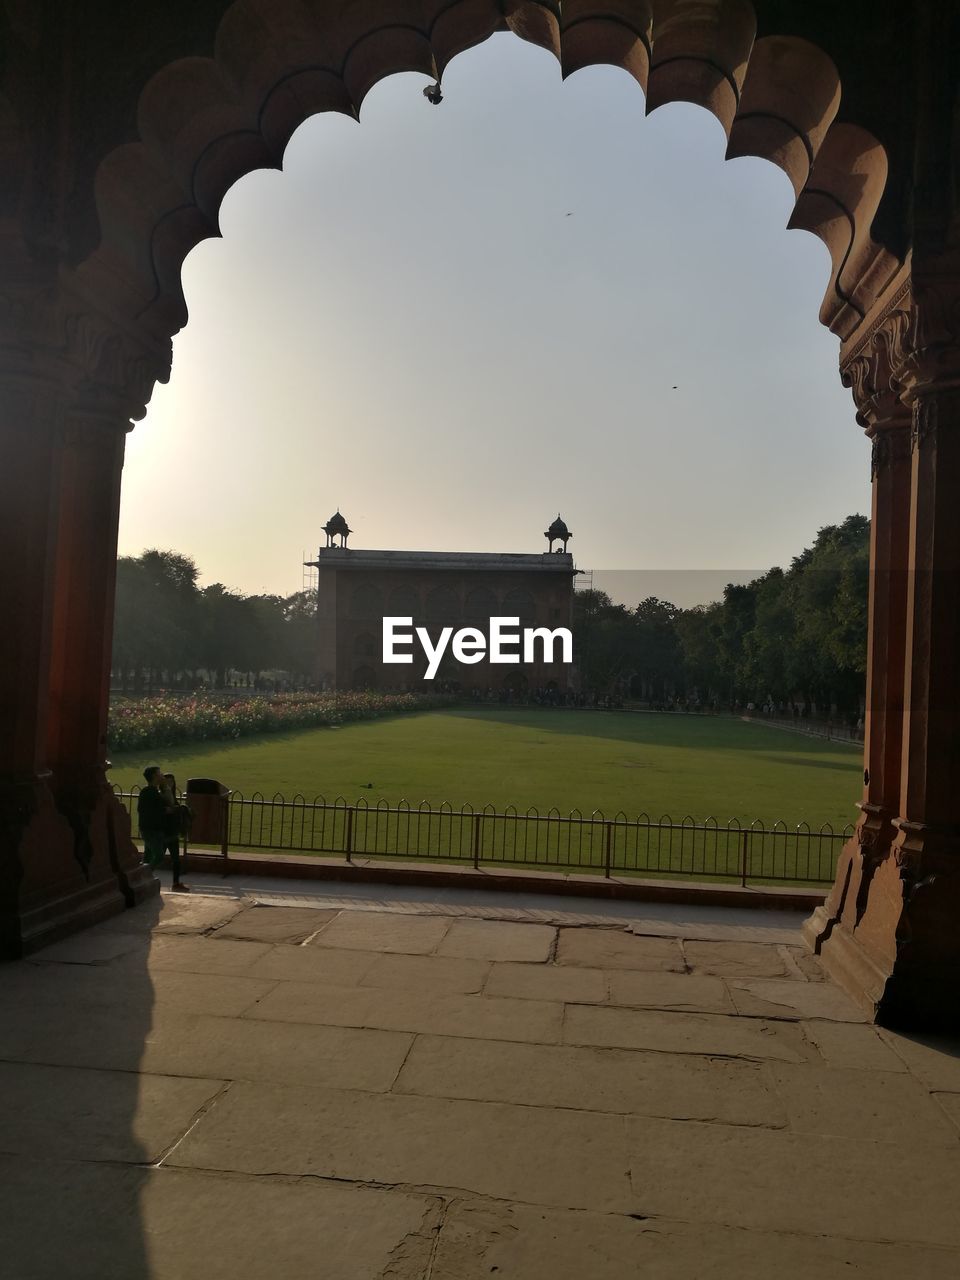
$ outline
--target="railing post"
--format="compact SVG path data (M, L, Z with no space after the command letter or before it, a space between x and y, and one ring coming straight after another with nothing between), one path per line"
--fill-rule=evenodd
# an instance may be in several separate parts
M480 861L481 823L482 814L478 813L474 815L473 852L473 863L474 869L478 869Z
M741 886L746 888L748 875L749 843L749 830L742 831L741 868Z
M611 878L612 862L612 853L613 823L608 820L605 824L605 855L604 874L607 879Z
M353 840L353 826L354 808L350 807L346 809L346 826L344 843L345 847L346 862L351 864L352 860Z
M222 828L221 835L222 877L228 876L229 870L228 864L229 854L230 820L230 793L224 797L221 815Z

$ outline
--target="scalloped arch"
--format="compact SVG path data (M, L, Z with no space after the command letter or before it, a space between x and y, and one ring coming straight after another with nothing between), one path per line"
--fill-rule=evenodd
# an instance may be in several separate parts
M179 278L184 257L203 238L215 235L222 197L241 176L261 167L281 167L284 148L298 125L318 112L337 111L357 118L365 95L381 78L405 70L438 77L453 57L506 29L553 52L565 77L591 64L619 65L645 91L647 113L670 101L691 101L714 113L728 136L727 157L758 156L778 165L792 182L797 201L788 225L819 235L829 250L833 269L820 319L845 341L901 264L871 237L871 226L886 184L887 159L882 145L863 128L836 120L841 94L840 76L826 52L802 39L777 35L758 40L752 0L567 0L563 5L533 0L356 0L337 11L310 0L235 0L220 22L212 58L187 57L153 75L141 93L138 115L140 141L112 151L97 169L95 195L101 230L100 246L75 272L88 296L106 289L114 312L134 317L153 340L167 341L187 320Z

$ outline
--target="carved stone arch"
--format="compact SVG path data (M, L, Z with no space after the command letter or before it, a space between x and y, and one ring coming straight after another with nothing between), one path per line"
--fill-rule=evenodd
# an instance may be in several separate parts
M741 91L756 33L756 15L751 0L712 0L692 5L682 0L653 0L652 53L646 107L648 113L669 102L688 101L703 106L717 117L728 136L739 105Z
M871 239L871 226L883 193L888 168L885 150L871 134L855 125L838 123L831 127L818 154L809 179L799 197L788 226L813 231L826 245L832 260L832 282L819 313L822 322L844 339L851 334L901 266L894 256Z
M647 92L647 112L673 101L691 101L714 113L728 135L728 156L756 155L771 160L786 172L798 197L789 225L811 231L826 242L834 269L820 318L846 341L901 263L890 250L874 242L870 230L888 178L885 149L865 127L835 118L841 95L840 77L830 54L809 39L783 34L757 36L756 10L751 0L608 0L568 0L563 6L533 2L364 0L331 13L301 0L235 0L222 13L210 57L191 56L175 60L152 75L141 91L137 114L140 138L105 155L96 176L96 201L101 230L100 246L75 273L77 292L88 298L108 298L112 314L136 325L144 342L159 352L187 318L180 280L183 259L201 239L216 234L219 208L226 191L243 175L261 167L278 167L292 131L316 112L334 110L356 117L366 94L383 77L402 70L438 76L453 56L506 29L556 54L564 76L598 62L620 66Z
M788 176L798 197L806 184L823 141L836 116L841 96L840 76L834 63L821 49L805 40L778 36L759 39L753 48L736 115L730 131L727 158L750 156L760 157L778 165Z

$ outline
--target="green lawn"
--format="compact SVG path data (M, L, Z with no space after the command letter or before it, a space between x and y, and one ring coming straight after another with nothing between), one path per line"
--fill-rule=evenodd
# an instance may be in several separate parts
M420 803L505 807L571 810L650 815L740 822L832 824L838 830L855 820L862 765L862 750L726 718L500 707L438 711L227 743L210 743L115 758L110 779L126 788L141 781L142 766L155 761L174 771L182 786L190 776L215 777L248 797L255 792L335 799Z

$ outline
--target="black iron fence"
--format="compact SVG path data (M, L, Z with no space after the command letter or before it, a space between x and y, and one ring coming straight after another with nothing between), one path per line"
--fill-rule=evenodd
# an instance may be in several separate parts
M741 719L763 723L773 727L828 741L838 741L862 745L864 741L864 729L862 719L852 723L839 720L820 719L798 716L791 717L759 711L741 713Z
M504 808L419 804L334 800L322 797L245 795L233 791L227 801L227 845L228 849L342 855L348 862L355 858L408 859L482 866L507 866L619 876L689 877L747 884L751 882L831 884L841 846L853 833L851 825L838 832L828 823L814 829L805 823L789 828L783 823L696 821L690 816L678 822L666 816L569 812ZM135 835L137 788L129 792L113 789L130 811Z

